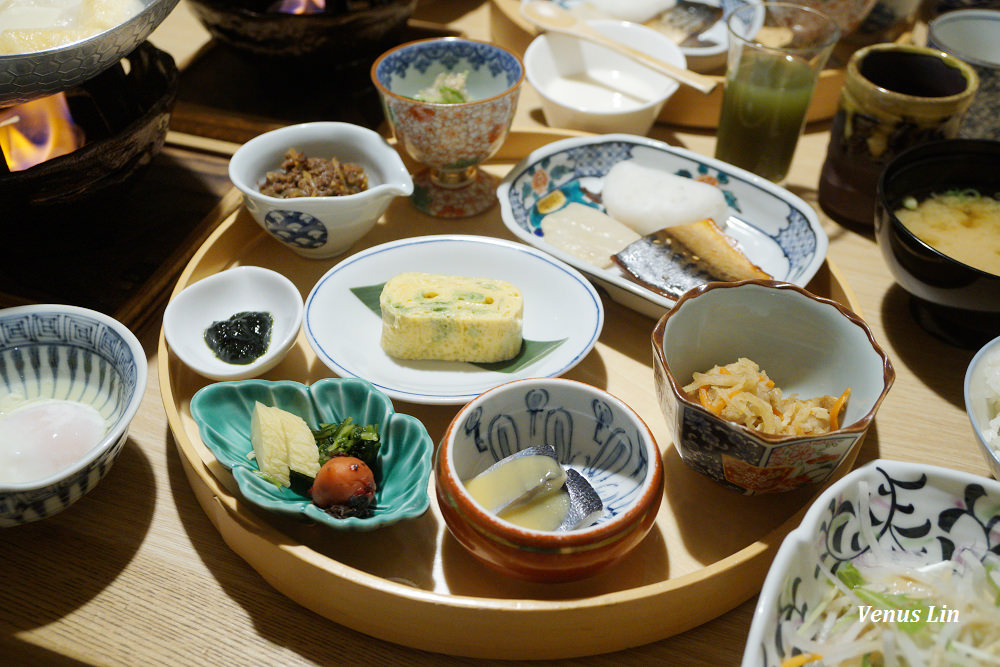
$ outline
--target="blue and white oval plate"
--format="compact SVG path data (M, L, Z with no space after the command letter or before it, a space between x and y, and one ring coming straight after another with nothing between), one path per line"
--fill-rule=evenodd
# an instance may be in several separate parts
M604 211L600 198L605 176L617 162L631 159L642 165L709 183L722 190L730 209L725 232L735 239L749 259L775 279L805 287L823 263L827 254L828 239L815 212L805 201L783 188L733 165L645 137L619 134L558 140L533 152L510 171L498 188L503 223L519 238L583 271L607 289L612 299L656 319L675 302L631 280L616 266L606 269L592 265L549 244L542 233L538 202L557 190L561 190L569 201L578 201Z

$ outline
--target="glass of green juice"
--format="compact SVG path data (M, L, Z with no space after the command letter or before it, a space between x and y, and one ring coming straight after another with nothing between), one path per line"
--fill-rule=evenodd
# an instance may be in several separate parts
M818 77L841 34L837 23L821 12L804 6L781 2L744 5L732 12L726 20L729 42L728 63L718 129L715 157L774 182L780 182L786 177Z

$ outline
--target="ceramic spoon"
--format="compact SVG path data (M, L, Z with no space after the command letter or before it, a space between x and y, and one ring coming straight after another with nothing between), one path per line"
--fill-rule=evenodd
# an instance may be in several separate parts
M629 47L606 36L561 7L547 0L536 0L522 4L521 9L522 15L533 24L548 31L566 34L598 44L627 56L652 69L675 79L680 83L694 88L706 94L710 93L717 84L716 80L676 66Z

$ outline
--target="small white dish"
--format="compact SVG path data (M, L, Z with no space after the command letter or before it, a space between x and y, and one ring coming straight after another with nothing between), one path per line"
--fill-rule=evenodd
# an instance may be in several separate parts
M606 175L617 162L632 159L639 164L712 184L722 191L731 211L725 232L737 241L748 258L777 280L804 287L825 261L828 239L813 208L791 192L747 171L716 159L645 137L622 134L565 139L551 143L531 153L508 173L498 189L502 220L509 230L523 241L545 251L588 274L607 290L612 299L657 320L675 301L654 292L628 278L617 266L606 269L592 265L549 244L542 229L538 203L555 190L561 190L567 199L605 210L599 199Z
M529 377L556 377L570 370L590 352L602 331L604 316L602 301L594 288L582 274L559 260L525 245L488 237L458 235L413 237L368 248L337 264L318 281L306 299L304 324L306 337L320 360L341 377L362 377L394 399L425 404L463 404L488 389L513 380ZM523 336L526 341L562 341L544 354L515 369L451 361L410 361L391 358L380 348L381 318L353 290L368 288L373 294L394 275L413 271L508 280L520 289L524 297Z
M686 60L687 69L702 73L714 72L725 68L728 51L728 35L724 17L736 9L747 4L760 4L763 0L691 0L692 4L723 9L723 16L700 34L698 40L692 44L678 47ZM619 10L617 15L613 12L603 11L587 0L553 0L558 5L589 21L595 19L620 19L629 20L626 3L618 3ZM667 37L670 33L669 29L657 27L661 20L657 15L641 24Z
M602 46L567 35L555 33L545 33L534 39L525 51L524 59L526 76L541 98L543 111L548 125L598 133L615 132L645 134L650 130L665 102L680 87L676 80L645 67L636 61ZM687 67L680 48L663 34L638 24L612 20L589 20L588 24L606 36L681 68Z
M283 127L260 135L243 144L234 154L229 163L229 175L232 182L243 194L244 204L256 222L280 243L301 256L312 259L328 258L342 254L371 230L394 198L413 194L413 181L398 152L381 135L364 127L342 122L311 122ZM288 149L295 149L309 157L335 158L341 162L360 164L368 177L368 188L360 193L338 196L279 198L262 194L259 189L268 172L278 171Z
M301 326L303 315L303 301L298 289L288 278L272 270L254 266L238 266L204 278L190 285L173 298L167 306L163 318L163 330L167 343L180 360L200 375L213 380L238 380L256 377L270 370L284 358L294 343ZM226 320L239 312L269 312L273 319L270 341L264 354L249 364L227 363L218 358L205 341L205 330L215 322Z

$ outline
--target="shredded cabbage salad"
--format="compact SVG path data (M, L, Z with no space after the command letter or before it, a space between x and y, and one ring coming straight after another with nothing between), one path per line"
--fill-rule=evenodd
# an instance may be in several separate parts
M951 559L928 564L925 557L913 553L888 550L878 544L869 520L866 489L861 490L862 535L872 548L852 562L841 565L835 575L825 564L818 564L829 585L828 593L808 614L791 639L792 656L784 660L782 667L820 666L913 667L1000 665L1000 557L990 551L982 561L971 549L957 549Z

